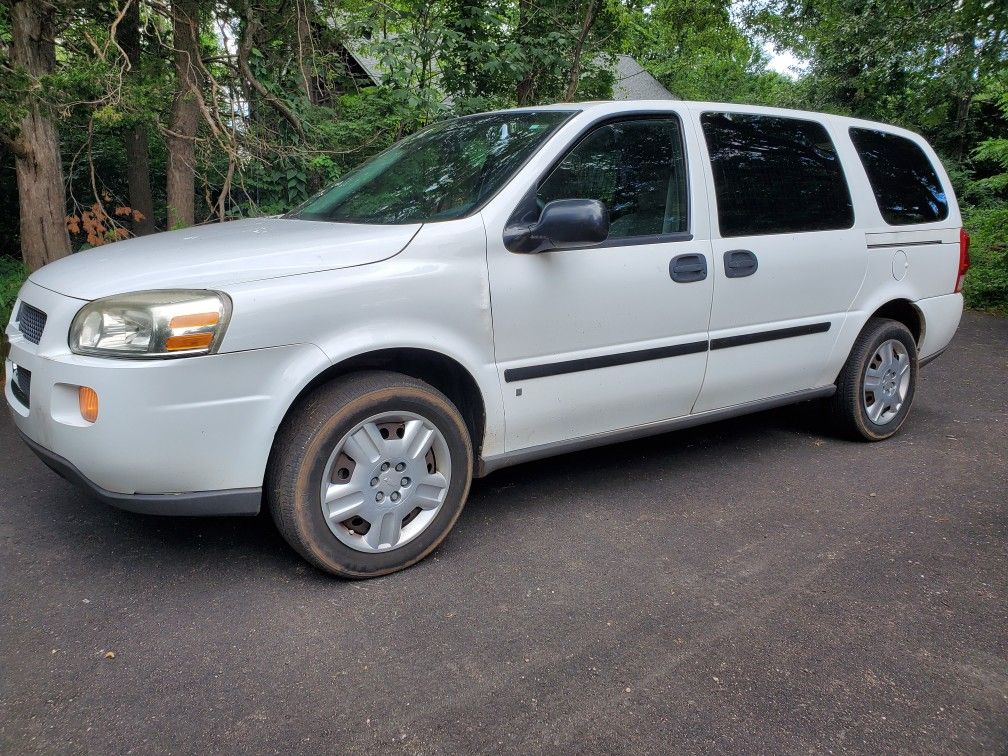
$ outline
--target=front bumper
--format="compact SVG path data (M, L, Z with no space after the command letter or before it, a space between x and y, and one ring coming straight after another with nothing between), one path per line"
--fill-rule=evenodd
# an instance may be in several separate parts
M87 490L96 498L119 509L146 514L177 516L256 515L260 511L262 488L255 488L170 494L123 494L109 491L97 485L81 473L73 464L36 443L19 430L19 435L32 451L51 469L67 480Z
M291 402L308 380L330 363L315 345L303 344L172 360L129 360L86 357L70 353L66 340L70 321L84 302L27 283L19 297L48 314L39 344L30 343L13 325L6 330L10 343L4 391L15 425L30 447L60 474L86 486L101 499L120 508L164 514L254 514L258 509L265 470L274 435ZM78 386L92 387L99 396L99 417L93 425L81 417L76 398ZM31 372L27 405L11 385L15 365Z

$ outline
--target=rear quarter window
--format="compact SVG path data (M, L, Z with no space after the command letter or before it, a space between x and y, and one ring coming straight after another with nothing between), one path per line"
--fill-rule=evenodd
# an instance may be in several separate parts
M714 112L701 115L701 122L710 157L715 187L720 233L724 237L846 229L854 224L853 206L839 157L825 127L818 122L795 118L725 112Z
M941 221L949 216L948 199L932 163L917 143L903 136L871 129L851 128L849 133L867 175L883 219L890 225L906 225Z

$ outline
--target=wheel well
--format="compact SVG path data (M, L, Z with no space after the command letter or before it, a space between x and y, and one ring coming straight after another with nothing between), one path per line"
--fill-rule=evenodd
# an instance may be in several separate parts
M919 311L910 301L903 299L889 301L877 309L871 316L895 320L905 325L912 333L917 344L921 344L924 334L924 324L922 315Z
M425 381L439 390L457 407L465 422L473 445L474 459L479 460L484 435L486 418L483 397L475 380L467 369L451 358L434 351L412 348L394 348L374 351L349 358L328 368L306 385L292 403L290 408L294 407L319 386L347 374L363 370L376 369L387 370L404 374Z

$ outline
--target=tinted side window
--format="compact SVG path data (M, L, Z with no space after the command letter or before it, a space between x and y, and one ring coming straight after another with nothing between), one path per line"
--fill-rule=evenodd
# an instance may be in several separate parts
M684 150L678 119L671 118L622 121L597 128L580 141L541 183L536 194L539 205L558 199L597 199L607 205L610 215L610 239L616 239L683 232L688 230L688 199Z
M805 120L739 113L704 113L701 121L712 164L721 237L843 229L851 227L854 221L853 206L840 162L828 133L821 124Z
M850 128L850 135L867 174L883 219L891 225L902 225L940 221L948 217L948 202L945 192L931 163L921 148L911 140L894 134L868 129Z

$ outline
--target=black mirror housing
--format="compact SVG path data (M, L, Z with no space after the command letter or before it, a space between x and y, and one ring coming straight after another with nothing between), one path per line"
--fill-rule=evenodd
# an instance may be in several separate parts
M609 233L609 217L607 208L601 201L590 199L561 199L546 203L536 223L508 226L504 233L504 244L509 251L525 254L534 254L556 249L572 249L592 246L607 240Z

